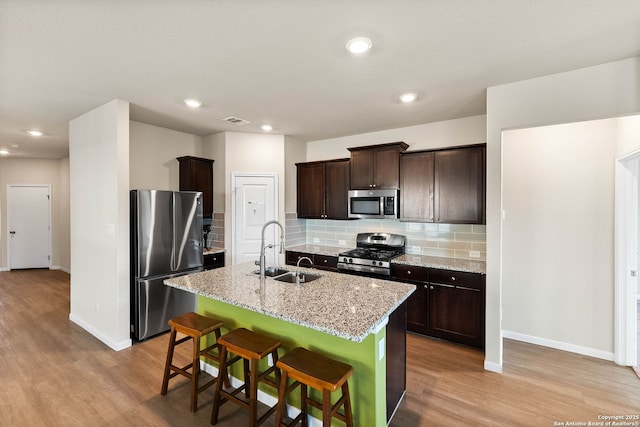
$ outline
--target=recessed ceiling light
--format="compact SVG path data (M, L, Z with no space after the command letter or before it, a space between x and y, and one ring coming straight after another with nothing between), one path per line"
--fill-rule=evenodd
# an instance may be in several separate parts
M8 155L9 153L9 151L4 149L0 149L0 155Z
M404 103L409 103L414 102L417 98L417 94L415 93L407 93L400 95L399 100Z
M203 103L195 99L185 99L184 102L186 105L192 108L197 108L201 106L202 104Z
M273 126L266 124L261 126L261 129L265 131L271 131L273 128Z
M372 46L372 42L369 38L365 37L356 37L351 39L347 42L345 46L348 51L355 54L360 54L370 50Z
M30 134L30 135L36 137L41 136L44 134L40 131L36 130L30 130L26 132Z

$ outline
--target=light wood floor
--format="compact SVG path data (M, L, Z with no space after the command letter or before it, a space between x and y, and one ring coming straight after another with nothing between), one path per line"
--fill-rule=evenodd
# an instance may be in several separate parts
M193 415L188 410L189 392L184 378L172 381L168 395L163 397L159 393L168 336L164 335L119 352L112 351L81 328L69 321L69 276L61 271L26 270L0 273L0 426L208 426L213 389L207 390L200 398L200 409ZM407 395L390 426L394 427L470 425L503 426L553 426L555 421L597 421L598 415L640 414L640 381L630 369L605 361L513 341L505 341L504 373L500 375L483 370L483 353L476 350L410 334L408 338L408 372ZM220 426L247 425L244 411L228 404L222 407Z

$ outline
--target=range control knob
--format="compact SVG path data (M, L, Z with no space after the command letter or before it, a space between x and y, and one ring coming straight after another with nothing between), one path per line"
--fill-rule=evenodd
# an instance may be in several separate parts
M351 263L353 263L353 259L351 258L349 258L348 262Z

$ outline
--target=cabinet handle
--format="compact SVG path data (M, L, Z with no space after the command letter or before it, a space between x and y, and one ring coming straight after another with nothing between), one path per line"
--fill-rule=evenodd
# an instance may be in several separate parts
M456 279L453 275L451 278L452 281L455 281Z
M411 270L408 270L407 273L409 275L411 275L412 271L411 273Z
M432 290L435 288L432 286L430 286L430 289Z
M325 263L326 263L329 261L326 259L322 261Z
M424 290L425 289L428 289L428 286L427 285L423 285Z

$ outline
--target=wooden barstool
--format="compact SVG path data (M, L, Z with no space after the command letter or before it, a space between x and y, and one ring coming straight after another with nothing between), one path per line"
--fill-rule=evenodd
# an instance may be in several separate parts
M195 412L197 408L197 400L198 394L214 384L221 374L201 386L199 385L200 365L200 356L216 361L220 365L220 347L216 340L221 336L220 329L223 325L222 321L190 312L171 319L167 322L171 328L170 337L161 391L161 395L166 395L170 379L178 375L183 375L191 380L191 401L190 408L191 412ZM191 363L183 367L173 365L173 358L175 347L189 340L193 341L193 355ZM215 333L216 342L200 350L201 337L211 333ZM177 335L178 331L186 336L178 340ZM225 384L229 384L228 377L223 377ZM217 354L212 352L218 348Z
M282 372L274 427L285 425L291 427L301 421L303 426L307 426L307 404L322 410L324 427L331 426L331 418L334 417L346 423L347 427L353 427L353 419L347 379L353 374L353 367L349 365L332 359L317 353L298 347L285 355L276 363ZM301 386L301 413L289 424L283 423L283 418L286 412L286 398L289 393L294 390L297 386ZM322 392L323 398L322 403L312 400L307 394L307 386L314 388ZM331 393L338 389L342 388L342 396L333 406L331 403ZM295 381L288 387L288 377ZM337 411L344 405L344 415Z
M257 394L259 381L265 383L277 389L280 379L280 373L276 366L278 359L278 349L281 344L279 340L250 331L244 328L239 328L219 338L221 363L220 368L220 375L227 377L229 366L242 359L244 368L244 384L236 389L228 391L223 390L221 382L217 382L211 418L211 424L217 424L220 406L227 401L231 401L243 408L249 410L250 426L255 427L267 419L275 411L276 406L270 408L258 418L257 413ZM274 364L260 374L258 370L258 362L270 354ZM237 396L243 390L248 401ZM237 355L227 361L229 352ZM275 377L275 382L268 377L272 372Z

